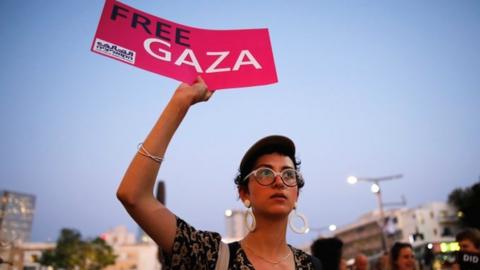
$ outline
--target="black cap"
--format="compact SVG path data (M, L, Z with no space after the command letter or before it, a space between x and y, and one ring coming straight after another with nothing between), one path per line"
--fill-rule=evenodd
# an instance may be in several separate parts
M287 137L279 135L272 135L263 138L258 141L250 147L243 157L241 161L239 169L242 176L245 176L253 167L256 160L259 156L267 153L278 152L285 155L290 157L295 164L295 146L292 140Z

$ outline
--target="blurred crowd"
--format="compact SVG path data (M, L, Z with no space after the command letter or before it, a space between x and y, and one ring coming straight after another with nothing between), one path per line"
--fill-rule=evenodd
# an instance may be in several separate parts
M383 254L369 257L361 252L358 252L355 257L348 260L342 256L342 251L343 243L340 239L335 237L329 238L321 238L314 241L311 247L312 254L320 259L324 270L442 270L446 269L457 270L480 270L480 264L476 261L480 256L480 230L469 228L462 231L456 235L456 241L458 242L459 250L454 260L447 265L443 265L436 263L430 258L417 258L415 254L413 246L409 243L399 242L394 243L388 251ZM466 254L466 262L461 258ZM474 258L469 261L468 258Z

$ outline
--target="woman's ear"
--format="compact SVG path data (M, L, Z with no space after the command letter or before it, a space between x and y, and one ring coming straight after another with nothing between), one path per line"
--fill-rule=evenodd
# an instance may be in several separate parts
M247 188L243 186L239 186L238 189L239 197L242 201L242 204L246 199L250 199L248 190Z

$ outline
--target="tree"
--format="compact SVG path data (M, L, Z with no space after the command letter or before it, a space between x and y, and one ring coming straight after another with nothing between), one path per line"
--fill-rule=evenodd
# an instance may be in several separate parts
M43 252L39 262L41 265L48 266L58 269L99 270L107 266L115 263L116 256L114 255L112 247L107 244L104 240L98 237L93 240L82 240L79 232L73 229L62 229L56 245L55 249Z
M459 212L459 219L461 224L466 227L470 227L480 229L480 181L471 186L463 189L462 188L458 188L454 190L450 193L448 198L448 202L456 208Z

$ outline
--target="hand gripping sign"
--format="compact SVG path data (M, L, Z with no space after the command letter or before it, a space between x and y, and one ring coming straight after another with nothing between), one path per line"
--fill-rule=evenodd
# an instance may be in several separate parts
M106 0L91 50L98 53L155 73L188 83L192 83L198 75L202 76L211 90L270 84L278 81L269 36L268 29L218 30L207 30L186 26L151 15L114 0Z

